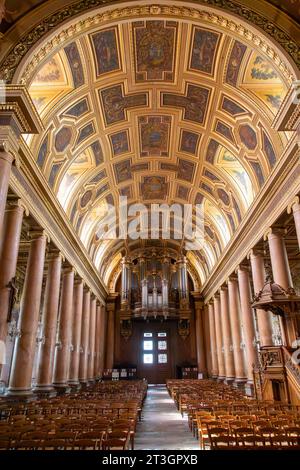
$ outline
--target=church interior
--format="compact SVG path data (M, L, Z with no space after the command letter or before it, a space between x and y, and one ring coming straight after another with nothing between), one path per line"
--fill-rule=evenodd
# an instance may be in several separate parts
M107 450L182 449L215 450L300 449L300 27L300 2L271 0L153 0L71 0L0 1L0 450ZM197 208L203 212L201 242L185 228L197 224Z

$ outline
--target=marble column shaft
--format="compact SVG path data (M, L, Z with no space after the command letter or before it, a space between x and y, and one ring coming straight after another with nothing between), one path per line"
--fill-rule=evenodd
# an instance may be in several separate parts
M44 299L42 318L42 334L44 338L44 341L41 345L39 356L39 364L38 369L36 389L39 390L51 391L53 388L53 377L54 359L57 323L59 303L60 285L62 258L61 254L59 252L50 254L48 268Z
M12 365L8 394L13 395L28 395L32 393L31 387L32 375L36 346L36 337L40 311L40 305L42 288L45 253L47 239L44 233L32 235L32 237L27 264L26 273L23 289L18 326L20 333L16 340Z
M284 240L283 235L272 231L272 232L268 234L268 239L270 255L274 282L278 284L285 289L293 286L288 259L286 248Z
M114 332L115 324L115 317L114 319L115 314L114 305L109 305L107 312L107 324L106 345L106 369L112 369L114 364L114 338L115 330Z
M100 345L99 366L99 375L102 376L104 367L105 367L105 360L106 340L107 320L107 316L106 309L104 305L102 305L101 308L100 330Z
M252 272L252 276L254 289L255 294L258 294L263 288L265 284L265 274L264 259L263 255L259 253L252 250L250 254L250 259ZM257 322L260 339L260 346L273 346L272 332L271 313L260 309L256 309L257 318Z
M14 158L11 154L3 150L0 150L0 238L2 237L2 233L4 217L6 206L7 196L9 184L12 165Z
M80 358L81 336L82 321L83 305L83 282L81 279L75 281L74 289L73 304L73 311L72 334L72 348L70 361L69 382L72 385L79 385L79 364Z
M300 206L299 199L298 197L296 201L293 205L292 203L292 209L294 220L296 231L298 242L299 250L300 248Z
M69 376L70 356L70 352L72 333L73 300L74 278L74 272L73 268L67 268L63 275L62 286L60 309L59 319L58 334L59 343L56 348L55 356L54 379L53 380L55 387L67 387L67 383Z
M95 359L94 363L95 377L99 379L100 373L100 351L101 331L101 305L97 304L96 309L96 319L95 340Z
M232 339L230 322L229 315L228 295L228 291L227 287L222 287L220 290L220 297L221 315L222 333L224 349L225 368L226 376L226 380L233 380L235 376L234 358L232 348Z
M215 320L216 340L217 350L218 372L218 376L220 379L224 379L226 375L225 368L225 363L223 349L222 325L221 320L221 315L220 300L219 295L218 295L214 297L214 316Z
M90 319L89 332L89 349L88 372L88 380L93 382L94 378L94 365L95 343L95 339L96 317L96 298L92 298L91 301Z
M11 288L7 285L16 276L16 270L18 255L24 210L22 206L16 205L7 209L3 229L3 237L1 245L0 262L1 269L0 270L0 341L6 341L7 329L8 324L7 321L10 305Z
M196 320L195 318L196 330L196 336L197 356L197 360L198 372L203 374L205 376L207 372L206 360L205 345L204 339L203 316L203 308L197 306L197 302L195 302L195 312Z
M256 341L254 323L254 317L253 312L250 301L251 301L250 285L249 278L249 273L247 268L239 267L238 270L238 281L240 297L241 307L241 314L244 334L246 350L247 376L248 382L251 383L253 382L253 367L257 362L257 351L255 347L254 341Z
M241 348L242 339L241 332L241 326L239 312L239 300L238 283L236 278L230 278L228 281L228 291L229 305L230 319L232 335L233 351L235 367L235 378L236 382L241 382L246 380L246 374L244 364L244 356L243 352Z
M218 364L217 349L216 335L215 324L214 305L211 301L208 305L209 319L209 327L211 346L212 369L212 376L216 378L219 374Z
M88 362L89 338L90 309L90 303L91 305L90 298L91 295L90 290L85 289L83 295L83 311L82 318L81 341L81 348L79 368L79 381L85 383L87 382Z

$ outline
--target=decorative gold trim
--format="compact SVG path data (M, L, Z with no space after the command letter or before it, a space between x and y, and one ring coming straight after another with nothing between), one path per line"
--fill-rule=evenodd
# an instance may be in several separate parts
M211 13L207 11L189 7L158 5L144 5L111 10L103 12L79 21L63 30L43 46L27 66L22 76L21 83L27 83L32 72L43 59L55 48L77 35L94 26L100 26L112 21L118 21L137 17L158 16L164 16L199 21L204 21L236 34L248 42L252 42L254 47L261 49L280 69L283 74L290 82L296 79L294 74L266 40L261 39L258 34L254 34L251 30L234 21L216 13ZM22 60L32 49L36 43L53 30L58 28L60 24L76 15L86 13L90 8L103 7L109 4L109 0L84 0L60 10L44 20L22 38L7 55L1 64L0 78L10 83L13 81L15 73ZM202 2L204 7L217 7L234 14L238 13L247 21L260 28L277 42L291 57L296 64L300 66L300 61L297 44L288 34L272 23L268 19L257 13L232 1L222 0L206 0Z

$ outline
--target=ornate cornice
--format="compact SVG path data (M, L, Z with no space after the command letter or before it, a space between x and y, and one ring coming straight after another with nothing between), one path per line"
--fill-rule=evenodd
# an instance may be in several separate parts
M260 13L254 12L249 8L233 1L223 0L198 0L199 6L216 7L216 13L202 9L172 5L140 5L106 11L78 21L61 32L44 46L40 48L39 52L28 66L22 79L22 84L26 82L33 68L53 49L72 37L82 32L87 28L107 23L109 21L118 21L129 18L135 18L141 16L164 16L187 19L195 21L203 20L228 30L231 34L235 32L240 37L253 43L254 47L259 48L273 60L287 78L291 81L295 78L293 74L272 47L263 39L233 19L229 19L218 13L222 10L240 17L260 29L278 43L294 61L296 65L300 66L300 55L298 45L289 34ZM65 22L92 9L108 6L113 2L110 0L81 0L56 12L45 18L37 25L25 34L9 51L1 64L0 78L12 83L16 71L21 62L36 44L49 34L57 29Z

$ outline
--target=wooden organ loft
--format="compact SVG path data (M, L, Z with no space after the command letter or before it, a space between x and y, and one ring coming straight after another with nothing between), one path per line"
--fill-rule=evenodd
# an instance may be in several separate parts
M120 316L123 334L130 328L133 319L143 318L144 320L157 319L163 320L174 319L178 321L178 330L188 335L189 331L191 314L190 297L190 292L188 280L187 264L187 260L184 255L180 255L176 261L173 254L164 253L160 253L153 250L149 253L145 252L132 257L124 256L122 259Z

